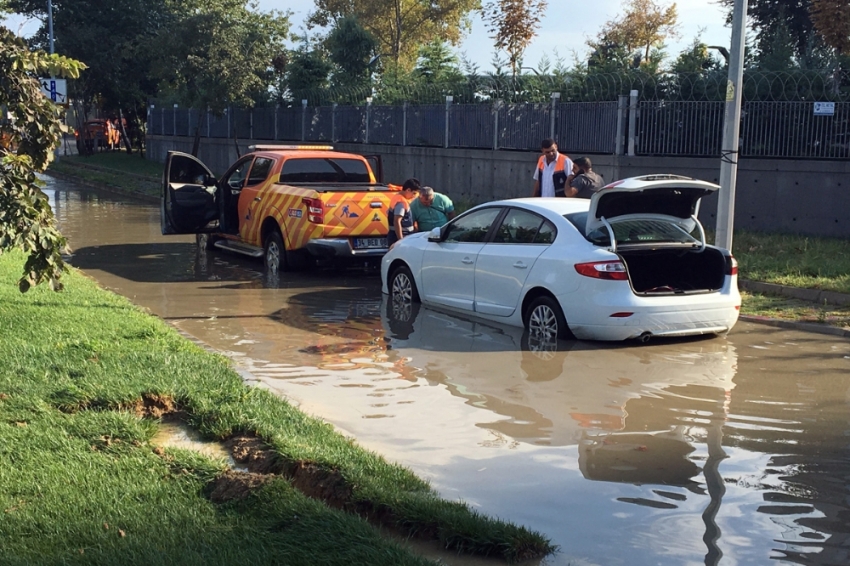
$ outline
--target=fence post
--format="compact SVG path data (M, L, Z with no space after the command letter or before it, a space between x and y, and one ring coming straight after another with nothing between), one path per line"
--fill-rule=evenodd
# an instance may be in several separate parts
M550 138L554 140L556 139L555 134L556 121L557 103L560 98L561 94L560 92L552 92L550 96L551 98L551 105L550 128Z
M232 108L228 106L224 111L227 117L227 128L226 132L225 139L229 139L231 136L231 114L230 109Z
M615 155L623 155L625 131L625 124L626 110L628 106L628 95L618 95L617 119L617 123L615 137Z
M407 136L407 124L409 101L404 101L403 108L403 122L402 143L402 147L406 146Z
M161 120L161 131L160 129L161 135L166 135L165 132L166 131L164 125L164 108L162 108L160 112Z
M306 119L308 99L301 99L302 107L302 124L301 141L306 141Z
M635 156L636 134L637 104L638 98L638 90L630 90L629 111L629 121L628 144L628 156Z
M152 134L155 129L153 126L154 116L155 104L151 104L148 113L146 126L149 131L147 133ZM79 113L75 113L77 117L77 120L79 120Z
M176 119L177 115L178 105L176 102L173 106L173 136L175 137L177 136Z
M453 101L453 96L447 94L445 105L445 136L444 147L447 148L449 147L450 137L450 115L451 105Z
M499 135L499 112L501 105L501 100L495 100L492 106L493 118L494 116L493 144L492 149L495 151L499 149L499 143L498 145Z
M373 98L370 96L366 98L366 111L365 130L364 143L367 144L369 143L369 135L370 125L371 109Z
M254 129L253 122L254 110L255 109L251 108L249 116L249 139L253 140L254 138Z
M206 113L207 131L207 136L205 137L209 138L211 133L210 114L210 110L209 105L206 109Z
M274 127L273 132L274 130L274 134L273 140L277 141L279 136L278 127L278 116L280 104L276 104L275 106L274 113Z
M336 135L336 118L338 103L334 102L332 105L332 120L331 143L335 143L337 138Z

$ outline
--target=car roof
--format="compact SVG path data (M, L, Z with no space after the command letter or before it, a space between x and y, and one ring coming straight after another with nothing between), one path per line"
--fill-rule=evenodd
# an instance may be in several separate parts
M545 197L526 197L524 198L506 199L487 203L487 205L512 206L517 205L531 209L540 211L545 210L553 212L559 215L588 211L590 200L581 198Z

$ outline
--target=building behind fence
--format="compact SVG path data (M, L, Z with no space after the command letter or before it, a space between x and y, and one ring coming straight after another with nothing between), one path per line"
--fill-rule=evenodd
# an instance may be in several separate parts
M306 99L301 107L228 108L221 117L193 109L150 106L147 126L149 135L194 136L198 128L201 137L246 139L288 142L331 142L448 148L537 151L543 138L552 137L569 154L609 154L614 155L720 157L724 110L723 101L697 101L639 100L636 90L629 96L620 96L617 101L585 102L562 102L555 92L548 103L492 103L454 104L450 95L443 104L353 105L308 106ZM847 159L850 155L850 102L751 101L743 103L739 147L741 157L792 159Z

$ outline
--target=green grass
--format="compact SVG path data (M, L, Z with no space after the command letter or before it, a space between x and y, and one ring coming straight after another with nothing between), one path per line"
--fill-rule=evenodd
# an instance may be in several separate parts
M151 197L159 197L161 190L161 183L163 164L141 158L138 153L129 155L122 152L100 152L90 156L71 155L61 157L50 165L48 172L61 176L69 176L82 181L124 192Z
M407 469L387 462L335 432L330 425L304 414L264 389L246 387L224 357L205 352L155 317L148 316L123 298L98 288L94 282L73 271L65 277L66 290L57 294L42 286L20 295L15 284L24 257L16 252L0 255L0 482L0 564L270 564L426 564L424 560L381 537L375 527L361 518L368 516L400 532L435 539L448 548L513 559L544 555L554 550L547 539L524 528L482 516L464 504L439 499L431 488ZM294 489L283 475L275 475L244 500L215 504L209 500L212 483L225 469L225 464L186 450L155 448L150 442L159 424L130 410L145 396L173 399L184 412L187 423L209 439L226 439L239 433L256 436L269 446L281 469L304 463L342 480L337 510Z
M736 231L733 240L733 254L739 262L739 278L803 288L827 290L845 293L850 293L850 242L844 239Z
M785 297L746 292L741 291L742 301L741 314L759 316L783 320L817 323L842 328L850 328L850 307L845 307L830 305L821 305L801 300Z

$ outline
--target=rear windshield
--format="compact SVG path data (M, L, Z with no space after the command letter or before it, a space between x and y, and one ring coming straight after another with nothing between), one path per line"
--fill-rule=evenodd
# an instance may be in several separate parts
M677 225L663 220L654 220L643 219L623 221L612 223L614 234L618 244L669 243L692 244L698 244L699 240L695 238ZM607 228L603 227L592 231L584 237L595 245L606 246L610 245L610 238ZM583 235L585 230L588 213L582 212L564 215Z
M361 160L341 158L294 158L290 157L284 162L280 177L280 182L286 183L370 183L369 171L365 162Z

